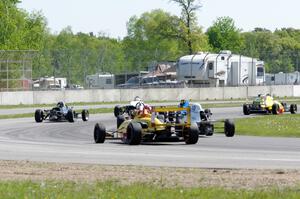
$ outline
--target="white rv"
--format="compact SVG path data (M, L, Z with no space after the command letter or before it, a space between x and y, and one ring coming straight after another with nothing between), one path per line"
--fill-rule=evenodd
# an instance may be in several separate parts
M259 85L264 84L265 76L264 63L254 58L238 55L232 54L231 51L222 51L218 54L216 54L205 52L201 52L193 55L189 55L181 57L178 61L177 68L177 76L178 80L192 82L193 84L197 84L209 86L230 86L253 85Z
M110 89L114 88L115 84L115 76L113 74L107 73L98 73L94 75L88 75L86 78L86 84L88 88L95 88L106 89Z

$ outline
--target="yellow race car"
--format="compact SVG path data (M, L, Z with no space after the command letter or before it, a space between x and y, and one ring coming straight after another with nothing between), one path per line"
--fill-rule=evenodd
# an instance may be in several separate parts
M277 114L281 114L285 112L290 112L291 114L295 114L297 111L297 106L296 104L292 104L288 106L286 103L275 100L269 94L265 95L263 95L259 94L253 101L252 104L244 104L243 107L243 111L244 115L248 115L254 113L261 113L272 114L270 113L277 115Z
M117 115L117 126L118 126L116 131L107 131L104 125L100 123L97 123L94 128L94 137L95 143L104 143L106 138L110 138L121 139L123 143L131 145L137 145L143 142L167 141L174 140L179 141L183 141L187 144L195 144L198 142L199 134L199 129L197 124L191 124L190 106L186 108L182 108L171 106L166 107L148 107L149 110L145 109L137 109L134 114L128 115ZM187 111L187 121L184 123L177 123L174 121L166 121L162 116L171 113L178 112L181 111Z

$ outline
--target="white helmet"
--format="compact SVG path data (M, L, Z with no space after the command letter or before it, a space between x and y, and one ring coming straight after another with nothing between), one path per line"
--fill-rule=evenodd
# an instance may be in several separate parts
M138 96L137 95L134 99L134 101L142 101L140 97Z

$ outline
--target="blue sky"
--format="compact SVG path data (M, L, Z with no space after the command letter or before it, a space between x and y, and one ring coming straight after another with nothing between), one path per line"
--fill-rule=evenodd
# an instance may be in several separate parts
M48 26L52 33L57 33L67 26L71 26L74 32L104 32L111 37L121 38L127 35L126 27L126 23L131 16L135 15L139 16L144 12L159 8L176 15L180 15L180 8L175 4L167 0L79 0L23 0L19 7L29 11L41 11L48 21ZM201 0L203 7L197 13L199 25L205 30L219 17L224 16L228 16L234 19L236 26L244 31L250 31L257 27L263 27L272 30L278 28L287 27L300 28L300 0L294 0L277 1L271 0L228 0L224 1L218 0Z

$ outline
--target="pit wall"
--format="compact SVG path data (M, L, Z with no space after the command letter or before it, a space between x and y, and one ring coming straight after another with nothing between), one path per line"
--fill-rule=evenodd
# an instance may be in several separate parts
M224 87L202 88L173 88L151 89L105 89L83 90L74 90L52 91L37 91L15 92L0 92L0 105L37 104L48 104L55 103L59 101L65 101L66 103L77 102L107 102L130 101L136 96L138 96L147 101L177 101L181 99L190 99L195 101L200 100L216 100L239 99L251 98L261 93L268 93L274 96L283 97L300 97L300 85L283 85L281 86L264 86L242 87Z

